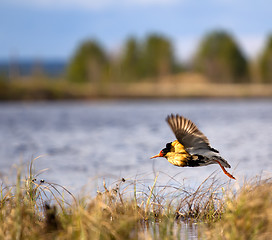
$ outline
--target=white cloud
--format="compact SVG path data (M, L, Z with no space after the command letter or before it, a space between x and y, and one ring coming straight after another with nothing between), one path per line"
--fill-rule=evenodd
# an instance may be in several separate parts
M95 10L102 9L110 7L119 6L117 7L137 6L141 6L164 5L171 5L176 3L180 0L61 0L55 1L57 0L2 0L2 1L12 5L25 6L43 8L47 8L68 9L73 8L84 9L88 9Z

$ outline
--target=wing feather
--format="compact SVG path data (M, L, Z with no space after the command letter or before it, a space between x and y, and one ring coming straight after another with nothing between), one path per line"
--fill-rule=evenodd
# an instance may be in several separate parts
M189 152L196 149L203 149L216 150L211 148L210 145L209 141L206 136L202 133L192 121L183 117L184 116L170 114L172 115L168 116L166 120L170 126L175 135L177 139L185 148L188 152Z

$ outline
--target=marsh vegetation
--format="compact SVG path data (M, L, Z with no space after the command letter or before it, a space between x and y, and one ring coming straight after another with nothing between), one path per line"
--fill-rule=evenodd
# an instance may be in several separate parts
M16 183L12 185L1 183L0 214L0 239L7 239L191 239L190 232L183 226L195 225L193 236L202 239L267 239L271 236L272 216L271 202L272 198L272 189L271 179L262 180L256 179L250 182L245 182L241 187L236 184L220 183L213 175L206 179L195 189L187 188L184 184L174 188L170 186L157 186L157 175L155 177L152 185L144 186L136 180L127 180L123 178L108 187L104 181L103 187L93 196L87 194L75 196L67 189L55 183L50 183L38 178L42 172L34 173L32 160L25 177L22 173L22 169L18 169Z

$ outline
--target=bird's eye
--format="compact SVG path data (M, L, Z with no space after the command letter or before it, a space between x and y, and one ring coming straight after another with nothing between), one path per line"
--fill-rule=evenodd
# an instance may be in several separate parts
M162 158L165 154L166 154L163 149L162 149L159 154Z

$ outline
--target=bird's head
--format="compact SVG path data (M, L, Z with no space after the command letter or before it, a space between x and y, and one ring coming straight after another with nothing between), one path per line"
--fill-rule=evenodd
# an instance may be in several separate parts
M150 159L156 158L159 157L165 157L167 153L171 151L171 146L172 142L166 144L166 148L164 148L159 152L160 153L156 155L151 157Z

